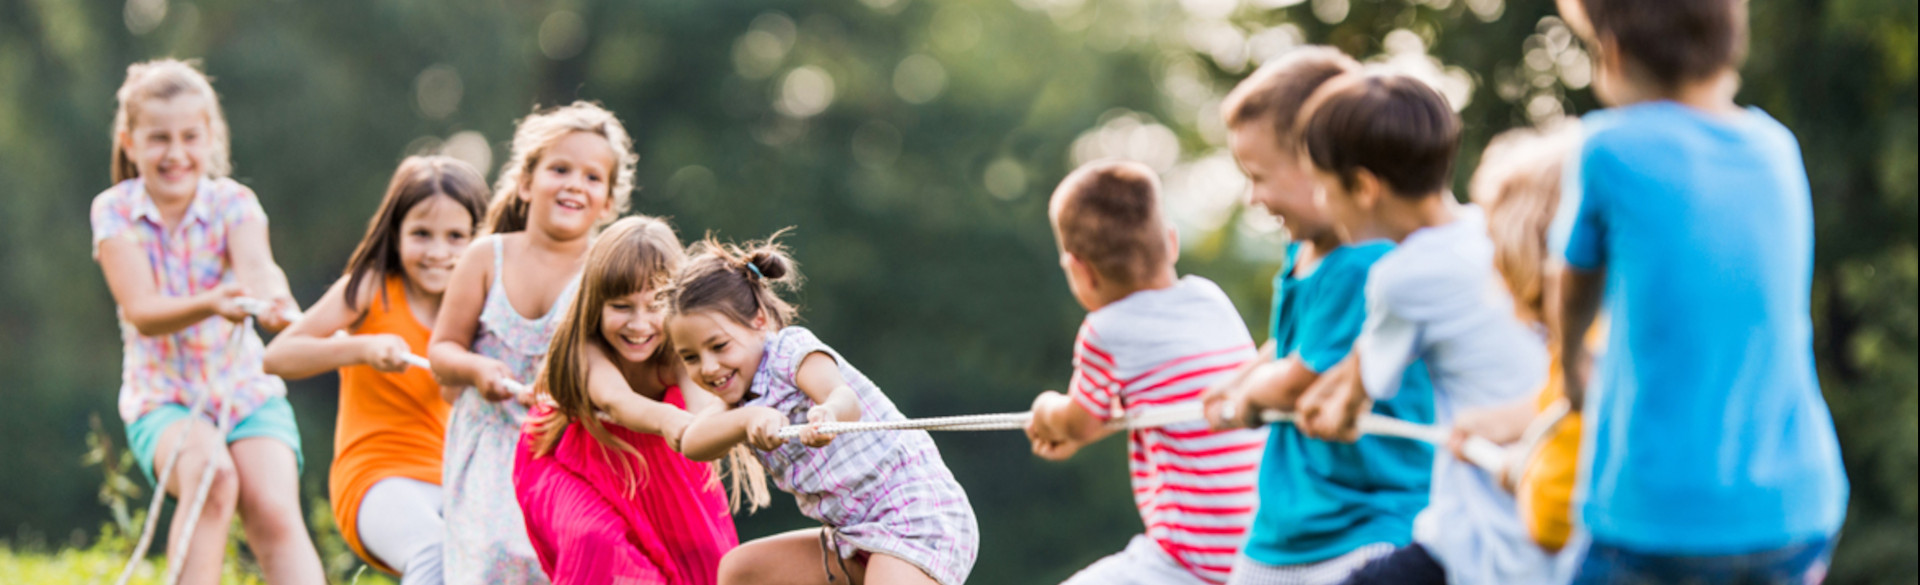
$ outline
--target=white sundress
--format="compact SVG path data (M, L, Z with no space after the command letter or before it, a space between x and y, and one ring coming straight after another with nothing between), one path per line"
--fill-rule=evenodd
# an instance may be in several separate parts
M513 400L490 402L470 388L461 393L449 414L443 472L445 522L444 561L445 582L453 585L486 584L548 584L531 545L513 487L511 474L526 408ZM539 370L551 338L579 281L577 275L541 319L527 319L515 310L505 294L502 237L490 237L495 267L473 346L474 353L504 362L513 371L517 381L530 384Z

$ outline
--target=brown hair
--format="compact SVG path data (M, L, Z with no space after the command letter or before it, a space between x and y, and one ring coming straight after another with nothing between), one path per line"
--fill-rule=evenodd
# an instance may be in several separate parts
M1260 67L1237 85L1224 99L1221 106L1223 120L1230 129L1258 121L1269 123L1280 146L1289 150L1297 147L1297 121L1308 98L1329 79L1361 69L1359 63L1336 48L1325 46L1309 46L1296 49Z
M1485 210L1489 236L1494 245L1494 263L1515 301L1519 317L1532 322L1545 323L1547 312L1545 305L1546 267L1549 259L1547 232L1560 202L1562 167L1578 141L1579 131L1577 122L1547 129L1518 129L1505 132L1495 137L1486 149L1469 185L1471 199Z
M118 103L112 127L111 176L114 183L138 177L138 168L125 152L121 137L131 131L143 102L151 100L165 100L184 95L197 95L206 99L209 137L212 143L209 155L204 162L206 175L215 178L226 177L231 171L229 130L217 95L211 86L209 78L197 69L198 60L188 61L166 58L133 64L128 67L127 76L115 95Z
M617 220L596 238L586 255L583 280L549 344L538 387L553 400L554 410L534 422L535 457L545 456L552 451L569 422L577 421L603 448L601 455L609 458L625 473L629 495L638 487L645 464L634 447L610 435L595 414L595 407L588 393L586 351L593 345L610 356L617 354L601 334L604 305L608 300L644 291L666 292L672 275L686 257L675 232L666 222L652 217L636 216ZM646 362L665 383L677 380L680 367L669 342L663 342Z
M1384 73L1357 73L1329 81L1308 101L1308 118L1301 128L1301 139L1316 169L1339 176L1343 186L1351 189L1358 170L1364 169L1380 179L1395 195L1418 198L1443 191L1450 181L1459 141L1460 123L1443 96L1425 83L1407 75Z
M1670 90L1683 83L1711 77L1725 69L1738 67L1745 57L1748 41L1746 0L1579 0L1595 36L1613 39L1622 56L1642 68L1657 83Z
M478 171L468 163L448 156L410 156L402 161L391 179L378 212L369 220L366 233L354 251L344 273L347 277L344 300L349 308L357 308L362 285L369 278L405 273L398 248L403 220L414 207L437 196L447 196L468 212L471 220L470 229L477 228L486 206L487 190L484 179Z
M1125 285L1134 285L1148 279L1171 258L1159 201L1158 178L1151 169L1139 163L1115 161L1096 161L1081 166L1065 177L1053 194L1050 213L1056 238L1062 250L1073 255L1099 275Z
M715 311L741 325L750 327L756 315L764 315L775 329L784 328L794 321L796 310L776 293L775 287L795 288L799 279L794 262L779 240L791 228L780 230L765 240L738 245L722 243L711 235L694 246L694 255L676 277L670 304L673 314L686 314L702 311Z
M701 311L713 311L741 325L750 327L756 315L763 315L774 328L783 328L794 322L796 310L776 293L775 287L796 288L799 280L794 261L778 240L791 228L778 231L763 241L736 245L722 243L710 234L693 248L694 255L675 276L669 299L671 314L683 315ZM764 469L745 444L740 444L730 450L724 466L730 482L729 496L735 510L746 500L755 511L769 502Z
M526 228L528 203L521 198L522 191L548 148L574 132L588 132L605 138L613 150L615 166L609 192L614 217L624 213L628 207L638 156L633 151L631 136L613 113L593 102L577 101L570 104L536 112L518 121L508 160L503 165L495 184L493 200L487 214L487 233L504 233L522 231Z

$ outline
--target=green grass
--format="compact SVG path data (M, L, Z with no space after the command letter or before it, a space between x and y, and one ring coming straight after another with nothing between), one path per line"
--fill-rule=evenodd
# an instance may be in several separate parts
M112 584L117 579L131 550L132 541L109 529L89 548L67 548L49 552L27 549L22 551L0 542L0 583ZM241 585L264 585L263 581L251 560L244 557L237 546L229 546L221 583ZM129 583L133 585L160 585L164 577L165 560L155 555L139 565ZM334 582L358 585L394 585L395 581L388 576L360 566L350 574L334 577Z

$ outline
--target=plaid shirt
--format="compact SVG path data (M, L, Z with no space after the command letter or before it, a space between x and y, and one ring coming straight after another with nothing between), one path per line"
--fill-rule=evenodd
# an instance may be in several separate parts
M170 335L144 336L117 310L124 345L123 380L119 396L119 413L128 424L163 404L191 405L200 393L212 391L208 413L232 406L234 419L239 421L272 398L286 394L283 380L262 373L263 343L251 328L239 331L239 343L234 343L237 325L215 315ZM245 221L266 221L265 214L251 190L228 178L202 180L184 216L170 232L163 227L161 216L138 177L121 182L94 198L90 215L94 257L97 262L100 242L113 238L128 238L144 252L160 295L184 297L204 292L233 279L228 237L233 228Z

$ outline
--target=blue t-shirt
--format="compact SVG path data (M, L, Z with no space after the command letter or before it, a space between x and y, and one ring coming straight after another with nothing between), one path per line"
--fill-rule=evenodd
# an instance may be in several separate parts
M1414 517L1426 506L1435 452L1430 445L1402 439L1365 437L1353 445L1305 438L1292 424L1275 424L1271 429L1259 476L1260 505L1243 551L1252 559L1268 565L1291 565L1323 561L1372 543L1409 544ZM1323 372L1347 357L1366 317L1363 292L1370 267L1394 246L1388 241L1376 241L1335 248L1307 276L1293 277L1299 244L1289 246L1285 265L1275 279L1272 334L1282 356L1293 356L1314 372ZM1429 424L1435 416L1426 367L1410 367L1397 397L1374 404L1373 413Z
M1809 188L1798 146L1790 131L1757 108L1731 117L1715 117L1668 101L1595 112L1586 117L1588 137L1569 167L1554 238L1571 267L1605 271L1604 301L1611 328L1606 352L1598 363L1585 410L1587 462L1580 512L1595 541L1657 553L1697 555L1755 552L1833 535L1843 522L1848 489L1833 423L1815 377L1810 315L1813 228Z

